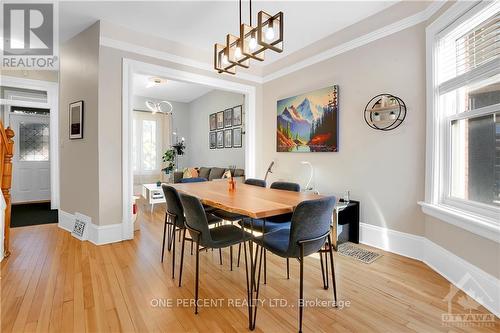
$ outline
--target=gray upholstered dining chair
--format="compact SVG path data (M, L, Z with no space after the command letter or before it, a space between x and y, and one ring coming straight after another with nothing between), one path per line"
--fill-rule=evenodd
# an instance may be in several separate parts
M244 218L238 222L241 226L250 229L263 233L267 233L273 231L283 228L290 228L292 213L288 213L270 217L263 219L254 219ZM270 189L276 189L296 192L300 192L300 185L296 183L290 182L276 181L271 184ZM266 251L264 251L264 284L267 284L267 266ZM289 279L289 260L287 257L286 262L287 279ZM241 245L238 251L238 260L237 264L239 267L239 261L241 249Z
M262 264L262 252L264 249L284 258L295 258L299 260L300 264L299 310L299 332L302 332L303 301L304 258L321 250L327 241L328 243L328 251L330 255L330 260L332 276L333 295L336 305L337 296L332 245L330 233L331 219L335 203L335 197L334 196L301 202L296 208L292 216L290 228L282 228L262 235L262 236L254 238L254 242L258 244L260 248L260 252L259 267L258 271L260 276L260 268ZM257 299L259 287L257 283ZM259 275L257 281L261 280Z
M196 257L195 280L195 314L198 314L198 305L199 275L199 258L200 248L205 249L211 248L219 249L232 246L250 240L251 236L238 227L230 224L209 228L209 222L199 199L189 195L181 194L180 198L184 208L185 218L185 225L195 243ZM182 273L182 267L184 255L183 250L181 250L181 270L179 278L179 286L181 285ZM183 249L186 238L184 229L183 234ZM248 286L248 273L247 275L247 288ZM246 252L246 243L245 250Z
M165 239L168 235L167 243L169 252L172 248L172 278L174 278L175 266L175 236L176 230L182 231L185 235L185 223L184 210L177 190L173 187L166 184L162 184L162 187L167 206L166 211L164 224L162 248L161 259L163 263L165 246ZM214 224L222 222L222 220L210 214L207 214L207 220L209 224ZM219 251L219 256L222 263L222 253Z
M210 212L217 217L229 222L233 223L241 220L247 217L246 216L239 214L234 213L225 211L221 209L220 209ZM245 180L244 184L261 187L266 187L266 182L265 180L249 178ZM230 247L230 263L231 271L233 264L232 265L233 254L232 247ZM237 264L239 268L239 266L241 251L241 244L238 250L238 255Z

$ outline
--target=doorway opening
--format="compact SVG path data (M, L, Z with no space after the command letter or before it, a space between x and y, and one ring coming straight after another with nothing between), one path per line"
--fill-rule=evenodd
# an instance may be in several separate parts
M220 160L221 167L242 168L246 177L253 177L256 169L255 146L256 90L254 86L165 67L123 58L122 117L122 141L123 209L123 239L130 239L134 238L134 227L133 202L135 192L138 188L137 175L134 182L134 167L137 171L137 155L140 151L137 146L137 128L139 119L149 134L151 122L149 114L137 113L163 107L169 110L164 112L167 122L164 127L168 137L165 141L171 145L184 140L190 146L186 148L190 156L182 156L181 160L176 160L175 167L179 172L188 167L212 167L217 166L218 158L207 160L207 165L197 165L203 162L199 159L205 153L220 151L221 158L229 156L225 152L240 152L242 156L236 163ZM206 89L209 93L214 90L241 96L239 101L225 107L216 107L208 114L203 113L198 116L193 112L189 112L188 123L189 131L181 130L179 122L182 117L174 113L168 116L170 109L169 103L160 103L172 98L157 96L143 96L146 100L139 98L133 83L138 76L142 76L154 83L164 80L183 91L183 87L190 87L186 90L191 93L191 89ZM210 115L227 110L235 106L241 119L231 124L223 119L224 125L210 131ZM143 185L145 191L141 191L147 200L150 195L153 203L155 191ZM217 131L221 132L221 139L217 146ZM208 108L205 104L197 107L201 110ZM200 134L202 138L193 142L192 140ZM238 136L235 144L234 140L235 129ZM204 147L202 152L194 148ZM164 176L157 181L166 181ZM173 181L171 174L168 181ZM190 128L195 124L195 129Z
M58 219L59 196L58 175L58 127L57 83L4 76L0 86L1 102L0 117L5 127L10 126L14 132L14 152L12 160L13 174L11 189L12 212L11 227L15 227L51 223L57 223Z

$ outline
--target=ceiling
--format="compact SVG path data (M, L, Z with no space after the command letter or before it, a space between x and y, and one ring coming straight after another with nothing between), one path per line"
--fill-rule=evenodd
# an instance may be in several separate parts
M134 95L169 101L188 103L205 94L213 90L213 88L196 84L177 81L169 80L164 84L151 87L147 87L149 80L152 76L151 75L139 74L135 73L133 76L133 91Z
M124 1L84 1L80 2L66 1L59 3L60 21L60 38L63 43L98 20L103 20L141 32L154 35L205 51L207 55L211 55L211 51L215 42L225 42L226 33L238 34L238 0L232 1L155 1L134 2ZM280 11L284 11L284 30L285 49L283 53L267 52L265 64L268 64L300 49L331 34L378 12L392 5L398 1L254 1L252 2L253 12L253 22L256 22L256 13L261 10L274 14ZM243 21L248 22L248 2L243 0Z

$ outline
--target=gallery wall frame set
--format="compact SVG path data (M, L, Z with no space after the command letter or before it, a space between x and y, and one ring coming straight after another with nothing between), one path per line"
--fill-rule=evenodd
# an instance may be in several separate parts
M209 149L238 148L242 147L242 134L243 132L241 127L234 127L237 126L241 126L243 114L242 109L242 105L238 105L238 106L214 113L209 115Z

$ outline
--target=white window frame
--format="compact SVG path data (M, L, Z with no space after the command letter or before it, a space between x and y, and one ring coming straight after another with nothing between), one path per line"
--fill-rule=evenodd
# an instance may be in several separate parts
M458 119L466 116L458 114L451 117L439 112L439 100L437 62L438 41L443 32L458 24L467 20L481 10L491 5L491 2L484 1L480 2L457 2L426 28L426 69L427 83L426 153L425 202L419 202L424 213L481 236L500 243L500 214L490 206L478 203L447 197L449 190L448 171L450 158L449 154L451 141L448 123L452 119ZM484 67L485 73L490 76L493 68L500 69L497 61ZM488 113L492 107L499 107L495 105L473 111L478 115ZM468 79L463 77L456 79L465 83Z
M156 174L160 174L162 166L161 160L162 150L161 146L163 133L162 132L162 125L161 121L152 117L146 117L148 116L140 117L140 116L136 118L137 153L136 161L138 169L133 171L134 175L141 176ZM155 169L149 170L145 170L144 166L143 145L143 121L155 121L156 130L155 128L156 136L156 143L155 141L156 154Z

